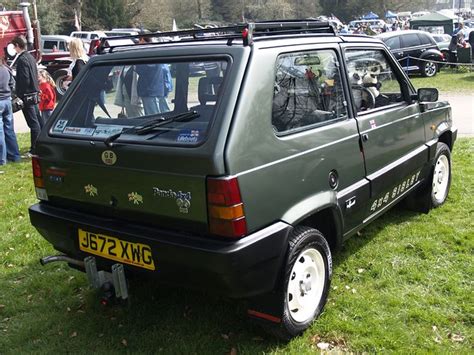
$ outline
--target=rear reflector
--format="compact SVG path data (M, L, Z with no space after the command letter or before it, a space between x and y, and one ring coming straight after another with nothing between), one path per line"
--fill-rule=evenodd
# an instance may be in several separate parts
M44 182L41 170L40 160L37 156L33 156L32 159L32 166L34 182L35 187L40 188L44 188Z
M236 177L226 177L222 178L207 178L207 195L209 222L209 229L212 234L222 236L233 238L240 238L247 234L247 230L246 221L244 213L244 205L242 201L238 181Z

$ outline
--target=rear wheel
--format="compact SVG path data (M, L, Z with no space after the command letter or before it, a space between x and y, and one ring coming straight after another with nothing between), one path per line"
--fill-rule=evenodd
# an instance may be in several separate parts
M269 329L274 334L283 339L289 339L300 334L309 327L314 320L320 315L326 302L329 290L332 271L332 264L330 248L322 233L315 229L307 227L296 227L290 237L286 262L284 268L284 279L278 291L282 304L282 315L280 324Z
M425 61L427 62L422 62L421 67L421 74L425 77L432 77L436 75L438 71L438 67L436 63L429 61Z

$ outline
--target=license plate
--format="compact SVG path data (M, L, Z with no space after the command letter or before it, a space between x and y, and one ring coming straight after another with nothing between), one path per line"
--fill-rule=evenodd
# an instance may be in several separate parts
M151 270L155 270L155 267L151 249L148 245L139 243L134 243L98 233L94 233L79 229L78 232L79 242L79 246L82 251L100 256L109 259L139 267Z

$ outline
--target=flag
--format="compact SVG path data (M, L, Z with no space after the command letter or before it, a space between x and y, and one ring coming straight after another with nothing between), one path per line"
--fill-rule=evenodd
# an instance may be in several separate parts
M74 27L75 27L77 31L81 31L81 27L77 14L77 12L78 11L74 10Z

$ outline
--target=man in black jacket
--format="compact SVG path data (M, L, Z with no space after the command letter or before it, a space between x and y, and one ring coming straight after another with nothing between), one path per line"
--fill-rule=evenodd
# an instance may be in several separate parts
M33 154L36 141L43 125L43 121L40 114L38 106L39 96L39 88L37 66L36 61L32 55L27 50L27 44L26 39L22 36L16 36L11 43L13 44L18 55L16 70L16 95L22 99L24 103L23 114L31 132L31 147L28 155Z

